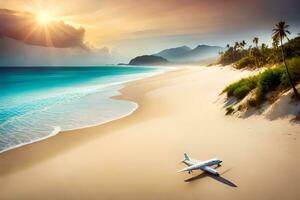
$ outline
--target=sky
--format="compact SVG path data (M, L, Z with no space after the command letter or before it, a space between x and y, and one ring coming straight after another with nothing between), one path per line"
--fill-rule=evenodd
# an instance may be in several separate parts
M27 52L26 62L30 65L30 56L31 52L45 52L40 58L47 57L49 48L52 54L53 63L58 64L69 59L82 56L82 64L97 64L98 60L92 56L100 56L99 63L128 62L130 58L145 54L152 54L164 49L184 45L194 47L200 44L217 45L221 46L243 40L250 43L253 37L258 36L262 42L270 43L273 25L280 20L284 20L291 26L292 38L300 31L300 0L174 0L157 0L153 1L145 0L28 0L0 0L0 39L0 58L4 51L3 46L12 49L10 54L6 53L6 64L9 64L10 58L15 57L13 49L17 46ZM23 55L20 51L18 56ZM70 65L75 64L70 61ZM23 44L15 44L19 42ZM42 59L37 63L41 63Z

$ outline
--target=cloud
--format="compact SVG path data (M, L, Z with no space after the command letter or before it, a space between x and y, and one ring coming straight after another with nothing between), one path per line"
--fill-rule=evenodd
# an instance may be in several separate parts
M20 41L14 39L6 38L0 38L0 66L97 66L109 63L114 63L118 62L117 58L112 55L106 47L98 49L92 49L88 51L80 47L68 48L59 48L28 45Z
M87 48L84 42L85 29L81 28L76 28L61 21L52 21L46 25L42 25L37 22L36 16L30 13L26 12L22 12L5 9L0 9L0 37L6 37L21 41L27 44L48 47L64 48L71 47L78 47Z

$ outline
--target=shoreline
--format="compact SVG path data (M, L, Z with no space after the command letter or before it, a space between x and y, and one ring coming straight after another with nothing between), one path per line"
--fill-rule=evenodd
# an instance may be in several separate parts
M297 178L300 172L295 163L299 162L299 127L290 124L283 120L269 121L259 117L254 117L247 119L241 119L225 116L217 102L218 94L225 84L241 77L243 73L226 68L202 67L204 68L191 67L180 71L174 71L129 83L119 92L123 93L113 98L131 100L139 104L139 108L131 115L99 126L71 131L67 131L45 140L0 154L0 199L87 199L192 199L198 198L205 199L295 199L299 194L297 189L299 185ZM184 152L199 160L217 156L224 161L224 165L218 169L223 179L216 180L209 177L198 178L190 182L184 181L200 173L191 175L174 173L185 166L178 163L182 158ZM234 183L237 187L228 186L225 180ZM289 170L284 169L280 163L284 163L289 166ZM206 77L216 77L207 81ZM269 160L267 165L263 165L265 160Z
M7 154L14 154L15 151L17 155L20 152L22 155L23 150L35 148L34 146L43 143L47 143L48 140L60 140L55 138L64 137L69 137L65 135L78 134L76 133L96 128L100 128L104 126L110 126L110 124L118 123L118 121L123 120L131 116L137 112L141 109L141 105L144 102L141 100L142 96L138 97L135 93L131 93L131 87L135 87L139 82L148 82L149 79L154 79L167 78L164 76L171 74L179 72L186 72L188 71L186 67L177 67L176 69L168 71L161 72L158 74L153 75L139 79L134 80L123 83L122 88L118 90L119 94L109 97L113 99L125 101L129 101L136 104L138 106L133 111L126 115L106 122L95 125L69 130L61 130L52 135L49 135L49 137L39 139L35 141L28 143L24 144L20 144L20 146L14 147L10 149L2 151L0 154L0 165L1 163L1 158ZM146 93L155 88L150 88L142 93ZM1 165L0 168L0 178L2 174L1 171Z
M126 117L134 113L139 107L138 103L134 101L130 101L125 99L120 98L116 98L119 96L122 97L122 92L121 92L124 87L127 87L128 84L145 79L157 76L173 71L177 71L179 69L174 67L169 67L170 69L171 70L153 72L146 76L145 77L137 78L123 82L118 83L114 83L113 86L119 85L121 88L117 90L116 90L119 94L113 95L115 96L110 96L109 99L113 99L127 101L131 103L135 106L131 111L125 114L116 117L111 119L105 120L95 124L93 123L89 125L65 130L62 130L60 126L57 126L53 127L53 131L46 136L41 138L23 143L21 143L15 146L12 146L6 149L0 150L0 154L9 151L38 142L43 141L41 140L46 140L59 134L62 133L70 131L74 131L93 127L100 126L107 123ZM156 66L153 67L156 68Z

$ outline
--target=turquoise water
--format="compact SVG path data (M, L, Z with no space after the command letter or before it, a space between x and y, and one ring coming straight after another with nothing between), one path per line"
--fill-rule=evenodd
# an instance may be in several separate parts
M119 94L118 90L122 88L124 83L161 73L170 69L166 68L148 67L129 67L104 66L102 67L0 67L0 152L4 151L47 138L56 134L62 130L68 130L97 125L125 116L133 112L137 107L136 103L128 101L111 99L111 97Z

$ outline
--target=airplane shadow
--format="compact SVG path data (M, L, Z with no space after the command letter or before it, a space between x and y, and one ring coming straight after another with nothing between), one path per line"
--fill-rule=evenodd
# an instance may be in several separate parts
M208 176L222 183L231 187L239 187L236 184L229 180L225 178L220 175L215 175L207 173L202 173L202 174L192 177L183 181L187 182L191 182ZM223 174L225 173L224 171ZM228 169L227 171L229 171Z

